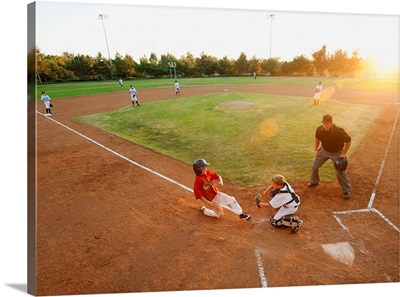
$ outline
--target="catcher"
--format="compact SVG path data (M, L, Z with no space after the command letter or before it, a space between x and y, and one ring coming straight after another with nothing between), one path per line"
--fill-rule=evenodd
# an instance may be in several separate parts
M270 220L271 224L276 227L285 228L287 227L292 228L290 233L297 233L302 225L303 221L293 214L297 211L300 204L300 198L294 191L289 184L282 175L278 174L273 176L271 185L261 194L257 193L254 198L256 203L258 207L271 207L276 209L279 208L277 212ZM268 202L262 202L261 199L269 194L273 198Z

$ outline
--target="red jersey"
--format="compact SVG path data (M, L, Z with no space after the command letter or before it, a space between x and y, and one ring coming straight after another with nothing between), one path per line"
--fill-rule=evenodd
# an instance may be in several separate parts
M219 180L219 175L216 173L210 170L206 170L205 175L196 175L196 176L193 189L194 190L194 194L196 199L200 199L202 197L206 198L207 200L212 201L215 197L218 192L218 191L217 187L213 184L212 184L207 188L209 189L204 189L204 184L208 182L209 183L210 183L215 180Z

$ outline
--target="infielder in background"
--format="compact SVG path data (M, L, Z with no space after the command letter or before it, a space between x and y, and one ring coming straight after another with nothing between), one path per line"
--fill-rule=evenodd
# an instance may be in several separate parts
M256 194L254 198L258 207L271 207L275 209L279 209L275 215L270 219L271 224L276 227L282 227L280 228L290 227L292 228L291 233L297 233L302 225L303 221L293 214L297 211L300 204L300 198L294 191L289 184L282 175L278 174L273 176L271 185L261 194ZM261 199L269 195L273 198L268 202L262 202Z
M179 83L175 80L175 89L176 95L180 95L180 87Z
M208 163L203 159L196 159L193 164L193 169L196 175L193 189L195 198L201 200L206 206L202 206L201 209L204 215L212 217L221 218L224 214L223 206L229 207L231 210L239 216L241 220L248 220L252 217L247 214L243 214L241 207L234 197L228 195L219 191L215 184L223 186L223 178L216 173L207 169Z
M313 106L314 106L318 105L320 97L322 90L322 82L319 82L317 86L315 86L315 93L313 99L314 99Z
M325 162L330 158L335 165L339 158L346 158L346 155L351 145L351 138L344 129L333 124L333 118L328 114L323 116L322 125L317 128L315 134L315 158L312 164L312 171L309 184L309 187L314 187L318 185L320 179L319 174L319 170ZM336 175L342 188L344 198L346 199L350 198L350 193L351 189L348 178L347 170L342 170L336 167Z
M134 106L136 101L137 106L141 106L140 105L137 98L136 93L137 95L137 90L132 86L134 85L130 85L129 93L130 93L132 104Z
M51 98L47 95L45 91L42 91L41 99L43 102L45 106L47 116L48 115L52 115L51 109L52 105L50 102Z

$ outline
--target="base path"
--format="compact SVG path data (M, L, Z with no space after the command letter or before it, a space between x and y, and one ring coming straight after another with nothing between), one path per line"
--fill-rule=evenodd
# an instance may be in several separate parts
M367 208L371 193L375 191L374 208L399 227L399 134L398 123L394 126L399 107L397 93L335 90L329 98L351 103L381 105L383 109L374 126L352 155L348 171L353 190L350 200L343 200L337 181L309 189L306 181L290 183L303 200L298 214L305 222L297 235L271 226L267 219L275 212L257 208L253 200L253 193L261 191L263 187L243 188L227 180L221 190L236 197L245 212L253 215L250 221L242 222L230 211L220 220L204 216L199 210L201 204L195 200L191 192L194 176L191 166L164 156L75 120L75 116L111 111L131 104L128 92L55 100L51 119L37 113L37 295L91 294L245 288L395 282L399 282L399 232L374 212L356 212L340 216L340 221L347 229L338 224L334 212ZM302 87L250 86L230 86L181 87L181 97L219 92L248 92L303 96L309 96L309 88ZM149 90L139 90L138 96L141 107L145 108L146 102L175 98L174 88L160 88ZM324 247L341 243L352 251L351 265L326 253ZM375 188L375 182L384 162L380 182ZM394 128L393 139L385 155L388 141ZM44 112L42 104L38 101L38 112Z

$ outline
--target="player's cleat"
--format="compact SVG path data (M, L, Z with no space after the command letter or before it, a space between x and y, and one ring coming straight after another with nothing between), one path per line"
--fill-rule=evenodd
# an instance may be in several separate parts
M241 220L246 221L244 220L248 220L252 217L250 215L246 214L240 214L239 216Z
M310 182L308 185L309 188L315 187L319 184L318 183L314 183Z
M260 207L260 205L261 199L260 201L261 195L257 193L254 197L257 207L261 208Z
M293 234L298 232L303 222L303 221L298 219L298 225L292 229L290 233Z
M204 213L204 210L207 208L205 206L201 206L200 211Z
M350 192L345 193L343 195L344 199L349 199L350 197Z

